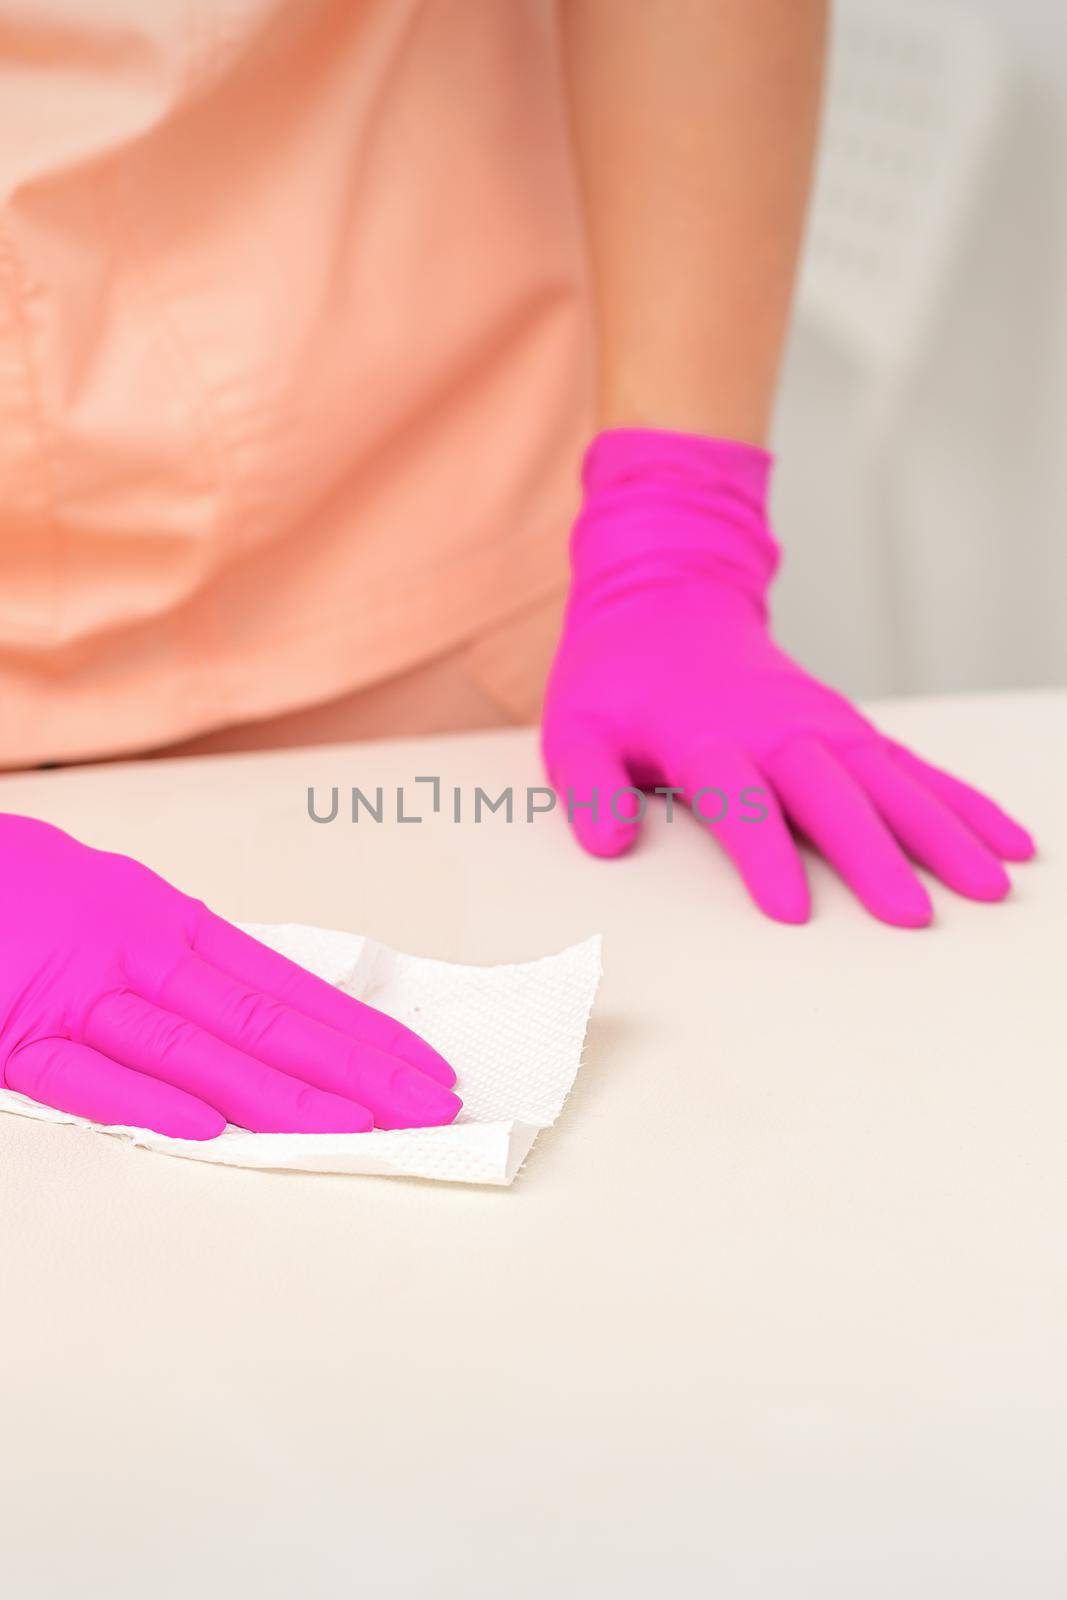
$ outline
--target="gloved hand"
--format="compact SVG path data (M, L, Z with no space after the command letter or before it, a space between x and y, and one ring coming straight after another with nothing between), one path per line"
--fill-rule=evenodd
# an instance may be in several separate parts
M0 1083L41 1102L102 1123L144 1127L177 1137L206 1140L220 1133L228 1121L258 1132L348 1132L448 1124L460 1109L453 1070L431 1047L404 1026L334 988L237 929L130 858L89 848L53 826L24 817L0 814L0 875L6 908L0 929Z
M777 647L769 631L765 596L780 556L764 511L771 456L751 446L655 430L621 429L602 433L588 450L583 469L584 503L571 537L573 584L544 706L543 749L550 780L571 813L578 841L594 855L616 856L634 844L643 796L618 791L672 786L702 817L736 864L754 900L769 916L788 923L808 920L811 898L789 823L813 843L878 919L913 928L931 921L931 901L909 857L961 894L976 900L999 900L1011 887L1002 860L1027 860L1035 848L1026 832L983 795L884 737L841 696L811 677Z

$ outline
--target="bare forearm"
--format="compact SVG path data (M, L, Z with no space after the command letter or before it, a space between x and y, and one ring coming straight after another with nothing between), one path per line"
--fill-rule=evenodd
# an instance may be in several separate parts
M600 424L661 426L763 443L769 426L803 220L817 123L827 0L560 0L573 131L586 213L600 345Z

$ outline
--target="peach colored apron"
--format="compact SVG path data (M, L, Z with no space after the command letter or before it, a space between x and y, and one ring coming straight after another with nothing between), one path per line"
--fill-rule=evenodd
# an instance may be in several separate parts
M33 7L0 2L0 765L117 754L307 707L456 660L472 663L508 716L532 710L532 676L511 658L561 593L577 456L588 421L588 324L550 0L34 0Z

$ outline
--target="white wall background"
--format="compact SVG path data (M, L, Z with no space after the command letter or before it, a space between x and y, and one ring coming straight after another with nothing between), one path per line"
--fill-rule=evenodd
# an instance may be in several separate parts
M922 351L889 434L870 457L861 421L864 380L801 306L788 357L776 432L775 522L787 556L775 608L783 641L809 665L854 694L870 694L1067 683L1067 0L958 0L955 9L992 29L1005 92L964 227L950 256ZM865 0L838 0L842 10Z

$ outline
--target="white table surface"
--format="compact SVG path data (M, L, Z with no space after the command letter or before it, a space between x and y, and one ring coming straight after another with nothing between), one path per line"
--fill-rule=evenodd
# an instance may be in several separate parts
M991 789L1039 834L1042 860L1018 871L1012 900L990 910L936 891L937 926L921 934L887 930L865 917L824 867L813 865L817 917L805 930L762 921L692 819L657 827L633 859L603 864L579 855L558 816L526 824L314 825L306 815L306 786L391 784L431 771L470 788L541 782L532 734L519 733L32 774L0 780L0 807L49 817L94 843L134 853L232 918L354 927L409 950L480 963L530 958L603 929L606 973L576 1091L512 1190L234 1171L156 1156L87 1132L0 1115L0 1582L12 1600L58 1595L315 1597L350 1594L782 1597L1061 1597L1067 1590L1067 1203L1065 1001L1067 696L1053 693L879 707L886 728Z

